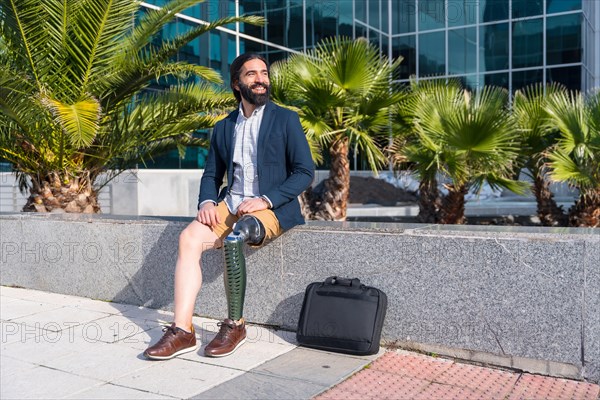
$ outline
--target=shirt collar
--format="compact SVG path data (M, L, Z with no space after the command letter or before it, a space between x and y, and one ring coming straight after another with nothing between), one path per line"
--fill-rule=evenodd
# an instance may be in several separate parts
M267 104L255 108L255 109L249 118L260 114L264 109L266 105ZM239 105L239 115L241 118L248 119L248 118L246 118L243 111L242 102L240 102Z

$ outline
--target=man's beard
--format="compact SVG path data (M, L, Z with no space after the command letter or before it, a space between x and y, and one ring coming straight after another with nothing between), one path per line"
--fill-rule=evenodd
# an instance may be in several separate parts
M251 104L256 106L260 106L264 105L268 101L270 92L270 85L259 83L252 84L252 88L250 85L246 85L242 83L238 83L240 91L242 97ZM255 93L251 90L259 86L264 88L267 90L263 93Z

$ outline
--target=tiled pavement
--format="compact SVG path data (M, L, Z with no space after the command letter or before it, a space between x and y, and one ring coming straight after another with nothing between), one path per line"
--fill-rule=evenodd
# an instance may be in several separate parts
M592 384L480 367L402 351L382 351L375 357L359 357L323 352L297 347L293 333L273 330L258 326L249 326L247 343L231 357L212 359L201 356L202 350L163 362L148 361L142 355L143 350L162 335L161 324L170 321L172 314L150 309L24 289L0 287L0 399L47 398L161 399L178 398L226 399L308 399L316 396L320 399L386 398L391 399L465 399L469 398L494 399L598 399L600 387ZM197 334L203 345L209 342L217 328L216 321L203 318L194 318Z
M341 399L455 399L503 399L507 400L526 399L598 399L600 392L599 385L565 379L554 378L459 363L454 361L401 351L389 352L381 356L366 368L345 381L316 397L317 400Z

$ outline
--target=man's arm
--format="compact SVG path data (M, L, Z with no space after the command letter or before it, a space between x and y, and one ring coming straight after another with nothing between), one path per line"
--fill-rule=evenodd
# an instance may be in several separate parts
M221 187L226 169L226 163L221 157L218 150L218 146L222 145L222 140L219 140L219 136L217 136L223 132L223 126L219 122L214 128L203 174L201 179L200 186L198 204L198 209L204 203L211 201L215 204L218 200L219 190Z

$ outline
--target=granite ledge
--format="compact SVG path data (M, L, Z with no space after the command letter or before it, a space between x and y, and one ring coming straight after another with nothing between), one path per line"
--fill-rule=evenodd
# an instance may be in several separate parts
M600 229L592 228L536 227L509 226L455 225L445 225L410 223L367 222L347 221L307 221L306 224L295 227L294 231L314 231L359 232L389 234L408 234L424 236L442 236L446 234L453 236L470 236L474 237L483 236L488 237L492 236L521 237L525 238L533 235L537 238L544 239L556 238L559 234L561 241L568 240L579 240L583 237L600 242ZM188 224L193 217L151 216L136 216L105 214L86 214L22 213L7 213L1 212L0 220L11 220L42 219L50 221L63 221L87 223L129 224L146 225L156 225L172 223Z

